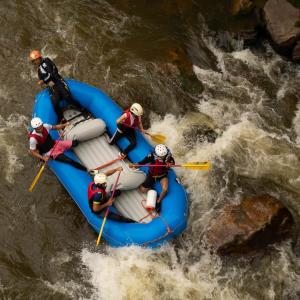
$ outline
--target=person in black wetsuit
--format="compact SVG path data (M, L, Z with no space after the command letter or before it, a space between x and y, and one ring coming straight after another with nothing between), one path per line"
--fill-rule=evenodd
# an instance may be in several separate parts
M60 107L60 100L65 99L68 103L68 104L73 106L80 110L82 109L79 104L74 100L72 96L69 88L67 84L58 72L56 65L54 64L52 60L46 57L42 57L41 53L36 50L30 51L29 59L38 69L39 84L42 85L44 84L48 86L53 106L56 113L59 121L63 118L62 111Z

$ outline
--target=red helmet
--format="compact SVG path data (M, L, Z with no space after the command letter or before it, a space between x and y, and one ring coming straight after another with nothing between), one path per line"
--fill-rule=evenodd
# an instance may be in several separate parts
M34 50L30 52L29 57L30 61L33 61L34 60L42 57L41 53L37 50Z

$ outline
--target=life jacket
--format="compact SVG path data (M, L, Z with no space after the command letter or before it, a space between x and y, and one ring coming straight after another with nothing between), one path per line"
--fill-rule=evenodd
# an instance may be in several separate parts
M121 124L125 126L126 127L134 128L138 128L138 127L140 123L140 117L136 116L135 115L131 113L129 109L128 109L124 111L123 114L125 113L126 114L126 118Z
M100 204L104 204L106 201L106 193L105 189L100 188L96 186L97 187L93 189L94 184L95 186L94 182L91 182L88 187L88 199L90 208L93 210L92 208L93 200L92 202L92 197L96 194L100 192L101 194L102 192L102 199L100 200Z
M41 154L42 154L46 153L52 149L55 143L48 131L45 127L43 127L42 136L39 135L33 132L29 133L29 138L32 137L37 141L37 148L40 153Z
M153 162L150 164L155 165L164 165L162 166L150 166L149 168L149 172L151 176L156 177L161 177L167 174L169 169L167 166L167 163L170 162L171 157L171 153L168 149L168 151L167 155L163 158L160 157L153 153Z

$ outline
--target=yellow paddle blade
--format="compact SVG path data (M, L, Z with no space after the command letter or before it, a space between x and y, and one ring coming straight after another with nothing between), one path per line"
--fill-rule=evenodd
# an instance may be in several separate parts
M166 140L166 137L162 135L158 134L149 134L152 140L157 143L161 143L164 144Z
M28 192L32 192L32 191L34 188L41 175L44 170L46 163L44 163L37 174L30 186L28 190L30 191Z
M211 167L211 162L207 161L208 162L195 162L183 164L181 166L189 169L196 170L209 170Z

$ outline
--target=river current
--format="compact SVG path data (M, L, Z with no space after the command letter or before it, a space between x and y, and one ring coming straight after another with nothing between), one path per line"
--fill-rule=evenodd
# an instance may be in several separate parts
M240 25L227 15L228 5L221 1L106 1L102 0L30 1L0 1L0 61L2 65L0 75L0 172L1 176L0 215L0 299L250 299L300 299L300 271L299 246L287 241L252 256L221 258L206 250L202 237L210 221L226 203L236 203L244 196L268 193L281 200L291 211L299 228L300 200L300 104L296 101L300 94L299 87L300 67L277 55L265 40L257 48L244 49L242 40L235 40L227 32ZM154 132L163 132L178 162L186 162L211 160L214 168L209 172L180 169L176 172L189 193L190 215L187 229L180 237L155 250L132 247L113 249L103 242L100 248L95 248L95 234L63 187L48 169L32 194L26 191L40 166L28 155L26 130L30 122L34 97L39 90L36 73L28 61L28 52L33 49L41 49L44 54L54 60L63 76L76 79L98 87L124 107L137 100L146 108L145 124ZM189 64L181 65L182 75L167 53L187 53L191 68L193 82L188 84L183 74ZM202 133L208 128L214 137Z

